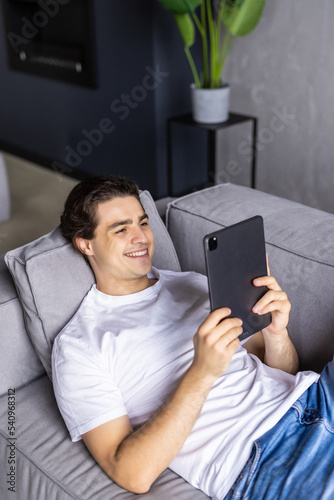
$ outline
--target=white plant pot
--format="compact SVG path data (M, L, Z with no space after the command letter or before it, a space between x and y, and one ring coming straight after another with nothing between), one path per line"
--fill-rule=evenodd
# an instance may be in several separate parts
M230 87L228 84L224 84L221 88L215 89L200 89L196 88L195 84L191 84L191 96L193 120L199 123L213 124L228 121L229 115Z

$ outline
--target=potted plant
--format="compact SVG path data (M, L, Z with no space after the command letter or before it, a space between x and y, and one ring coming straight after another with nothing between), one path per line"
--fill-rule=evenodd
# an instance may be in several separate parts
M235 37L244 36L252 32L260 20L266 0L215 0L212 4L211 0L158 0L164 8L172 13L182 38L185 52L195 81L191 86L191 94L194 120L203 123L219 123L227 120L229 112L229 100L230 88L228 84L222 84L221 77L224 65ZM190 50L195 41L196 28L200 34L202 43L202 72L198 71ZM198 16L196 9L201 9Z

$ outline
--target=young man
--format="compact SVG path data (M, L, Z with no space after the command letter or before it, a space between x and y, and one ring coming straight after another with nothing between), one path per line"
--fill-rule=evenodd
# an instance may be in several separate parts
M70 192L61 220L61 233L88 259L96 278L96 283L86 296L76 314L55 340L52 357L54 389L58 404L73 441L82 439L96 460L109 476L121 486L136 493L145 493L163 470L169 467L215 500L226 498L289 499L294 493L297 498L322 498L323 491L334 493L333 453L323 465L321 454L315 461L309 450L329 450L334 424L328 396L328 384L333 389L333 369L325 371L318 384L319 375L312 372L298 372L298 358L287 331L290 307L288 298L271 275L254 280L255 287L265 285L270 289L253 309L257 314L272 313L272 323L241 346L238 337L242 331L240 319L231 317L231 311L225 308L210 312L206 277L192 272L158 271L152 267L154 239L145 210L141 205L137 187L131 182L113 177L95 177L81 182Z

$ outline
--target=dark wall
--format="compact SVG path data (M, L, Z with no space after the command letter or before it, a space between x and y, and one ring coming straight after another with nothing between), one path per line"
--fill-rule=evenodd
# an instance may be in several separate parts
M184 56L180 39L172 18L155 0L96 0L92 2L96 37L96 63L98 87L94 89L9 70L5 44L7 35L3 20L0 19L0 122L0 148L74 177L105 173L126 175L136 180L142 189L149 189L155 197L165 196L167 191L166 132L166 118L189 110L188 82L192 79ZM95 132L99 127L103 132Z
M156 148L157 182L158 191L161 197L166 195L167 177L166 123L168 118L189 112L191 108L189 87L193 80L191 71L183 49L182 42L174 21L170 13L165 11L158 2L154 2L154 26L153 35L154 57L169 74L165 84L158 87L155 96L155 126ZM193 56L196 62L199 63L201 51L199 36L197 36L196 43L192 50ZM192 158L192 153L190 150L190 163ZM192 184L191 179L189 181L190 187ZM196 151L192 152L195 156Z

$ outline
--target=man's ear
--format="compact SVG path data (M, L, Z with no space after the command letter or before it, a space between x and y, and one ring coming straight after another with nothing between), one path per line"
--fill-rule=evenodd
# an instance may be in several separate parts
M80 237L76 237L78 238L75 238L75 244L79 251L85 255L93 255L93 250L92 252L91 244L90 240L85 239Z

